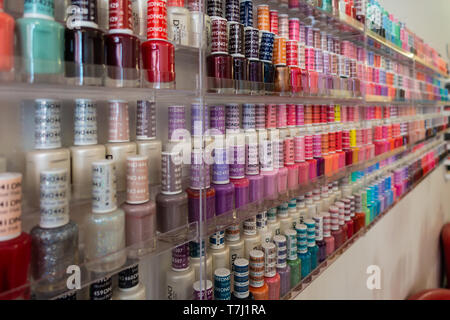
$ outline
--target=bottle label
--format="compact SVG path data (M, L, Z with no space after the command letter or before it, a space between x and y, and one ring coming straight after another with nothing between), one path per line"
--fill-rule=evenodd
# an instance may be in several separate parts
M191 132L193 136L203 136L209 126L209 117L208 108L206 105L198 104L192 104L191 107Z
M96 108L94 104L91 100L81 99L77 99L76 103L74 119L74 145L93 145L97 144L97 129Z
M93 185L92 204L92 210L95 212L109 212L114 210L117 208L116 189L116 166L114 161L110 160L103 160L105 161L95 162L92 165L92 181Z
M50 100L37 100L35 106L35 149L46 149L61 148L61 130L60 109L60 105L54 101Z
M254 142L248 142L246 145L246 160L247 158L246 165L246 174L249 175L255 175L259 174L258 147L258 145L256 141Z
M162 178L161 185L161 192L165 194L174 194L182 192L181 178L182 174L181 162L181 158L180 154L174 153L169 153L163 152L162 155L161 178Z
M190 247L188 243L186 243L182 245L177 247L172 250L172 268L179 270L183 270L188 268L189 266L189 257Z
M129 122L128 103L124 101L111 101L109 104L109 129L108 142L128 142L130 138L129 127Z
M169 10L168 21L168 40L173 42L177 44L183 44L187 45L189 41L187 24L189 23L189 15L187 15L176 13L171 13Z
M109 0L109 30L118 29L122 29L133 30L133 20L132 5L130 1L126 0L127 1L121 0Z
M240 238L240 231L239 224L235 225L233 225L227 228L225 232L226 240L229 241L238 241Z
M147 39L161 39L166 40L168 39L167 24L167 9L165 0L151 0L147 2Z
M254 217L244 221L243 228L243 230L244 234L249 235L255 235L257 231L256 226L256 217Z
M38 14L43 15L54 18L54 0L25 0L24 5L24 14Z
M135 203L137 204L147 202L150 198L149 194L148 173L148 157L144 156L137 156L135 157L128 157L127 162L127 202L132 204Z
M21 231L21 210L22 190L21 186L22 182L22 175L19 173L4 173L0 175L0 241L2 241L14 238L20 235Z
M40 175L40 226L43 228L54 228L62 226L69 222L69 213L68 192L69 188L68 181L68 174L66 169L61 169L59 170L54 170L42 171Z
M138 101L137 106L137 119L136 134L136 138L139 140L153 139L156 138L156 106L154 102L148 101Z
M112 278L105 278L95 283L90 286L90 300L111 300L112 298Z
M127 269L120 272L118 276L118 282L119 288L123 289L127 289L136 287L139 283L139 272L138 263L130 268Z

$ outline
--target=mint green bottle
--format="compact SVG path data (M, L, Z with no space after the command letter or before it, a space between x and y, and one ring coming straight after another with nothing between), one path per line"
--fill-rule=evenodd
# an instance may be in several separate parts
M24 17L17 20L18 34L18 40L22 57L22 69L27 82L33 82L42 80L49 81L53 80L58 81L63 72L64 42L64 27L54 19L54 0L24 0Z

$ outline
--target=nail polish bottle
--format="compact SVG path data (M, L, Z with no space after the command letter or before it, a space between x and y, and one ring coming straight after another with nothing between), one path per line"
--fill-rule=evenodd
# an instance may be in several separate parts
M157 230L162 233L186 226L188 222L188 194L182 190L182 185L181 180L182 176L181 167L181 158L179 153L175 152L162 152L161 189L156 197L157 217Z
M304 220L307 219L308 212L308 208L306 207L306 203L305 196L303 195L299 196L298 196L296 200L297 200L297 208L299 215L299 222L302 223L303 223Z
M316 159L317 169L317 177L320 177L324 175L325 169L325 161L323 157L322 156L322 147L321 143L322 139L321 134L318 130L321 130L319 129L313 133L313 156L315 161Z
M294 230L297 223L301 223L300 220L300 212L298 207L297 206L297 198L292 198L289 202L288 206L288 210L289 216L292 222L292 226L289 228Z
M166 1L163 0L147 1L148 8L147 13L147 41L143 42L141 47L142 55L142 66L144 74L145 85L150 88L167 89L175 87L175 52L174 45L168 41L167 18L167 12Z
M246 177L249 181L249 203L254 203L259 205L262 202L264 193L264 179L262 175L260 175L259 161L258 136L255 129L255 104L243 104L242 109L242 120L245 138L245 171Z
M105 146L97 144L97 112L96 107L93 101L89 99L76 99L75 103L74 122L74 146L70 147L72 176L72 190L74 199L87 199L92 197L92 180L91 171L92 162L105 159Z
M213 16L211 19L211 31L212 29L211 37L211 53L206 57L207 69L207 74L209 82L209 89L218 93L225 93L230 91L234 91L232 66L233 62L232 56L228 54L228 43L227 24L227 20L219 16Z
M139 87L140 51L141 44L140 40L133 30L133 17L132 6L130 0L114 0L109 2L109 32L104 36L105 45L107 76L105 80L106 86L115 87Z
M267 283L268 289L268 300L280 300L281 280L280 276L276 270L276 265L277 258L276 247L274 243L270 242L271 243L266 243L262 245L262 250L264 254L264 281L266 285Z
M312 219L307 219L306 218L305 223L307 227L307 243L308 251L311 257L311 271L315 270L318 264L319 255L318 254L319 249L315 241L315 221Z
M287 263L287 254L286 237L283 235L278 235L273 238L276 248L276 271L280 278L280 298L284 297L291 288L291 282L290 267Z
M362 194L357 193L356 195L355 193L355 209L356 223L354 226L354 232L357 233L357 232L365 227L366 215L366 214L363 209L362 198Z
M139 263L127 269L122 271L118 275L118 290L114 294L112 300L146 300L146 290L144 286L139 282Z
M284 138L284 163L288 173L287 181L288 191L294 191L298 187L299 167L295 162L294 151L294 139L290 133L289 135Z
M274 47L275 35L273 32L265 31L261 31L260 43L259 48L259 58L263 65L263 72L264 88L266 93L270 93L274 92L275 67L272 62L273 58L273 51Z
M305 185L308 183L309 179L309 163L305 161L305 136L300 134L294 138L294 153L295 161L298 167L298 179L299 185Z
M191 32L190 21L190 17L189 10L185 6L185 0L169 0L167 3L167 23L168 39L171 43L184 45L187 46L189 45L189 33Z
M326 246L326 242L323 237L324 234L323 229L323 216L319 213L313 217L315 224L315 240L318 250L317 254L318 258L318 264L322 263L326 258L327 256Z
M65 60L65 74L67 82L72 85L102 85L104 75L105 53L105 45L104 32L99 29L98 22L97 1L93 0L70 0L73 10L69 15L67 19L67 27L65 30L65 50L64 54Z
M228 52L232 57L232 69L233 79L235 82L235 89L237 94L244 94L249 92L248 80L249 74L249 63L245 55L245 34L243 25L236 21L228 21Z
M143 100L137 102L136 129L136 142L138 155L148 157L148 168L149 170L148 181L150 185L155 185L160 183L161 179L161 157L162 147L161 140L156 139L156 107L155 102Z
M264 280L264 252L260 250L251 250L249 253L249 283L250 285L249 289L253 296L255 300L269 300L269 288L267 284Z
M260 32L257 28L254 28L250 26L244 27L245 41L245 56L248 61L248 80L250 83L251 92L257 93L264 89L263 82L264 81L263 74L263 62L259 60L259 54Z
M213 300L213 284L211 280L205 280L201 281L199 280L193 283L193 299L196 300Z
M30 205L34 207L39 207L40 172L44 170L53 169L65 169L70 173L70 153L69 149L61 148L61 122L60 113L61 107L57 101L45 99L39 99L35 101L35 150L27 152L26 157L26 186L27 200ZM70 186L70 177L68 181Z
M234 262L239 258L244 258L245 254L244 245L244 241L241 237L240 232L240 227L238 223L229 227L225 231L226 245L229 249L229 253L230 259L229 265L227 268L234 271Z
M109 119L108 143L105 145L106 149L106 157L115 161L116 163L117 191L121 192L126 190L126 157L136 155L136 145L134 142L130 142L129 121L128 102L121 100L109 100Z
M225 243L225 232L226 231L222 230L215 233L209 237L209 249L208 253L212 258L212 268L213 272L220 268L229 268L230 255L230 251L228 247Z
M235 260L233 272L234 288L233 293L230 300L255 300L252 294L249 290L249 261L244 258L239 258Z
M219 268L214 271L214 300L231 300L231 271L229 271L233 269L221 268Z
M309 181L313 181L316 180L317 174L317 160L313 158L313 135L309 135L311 134L309 132L305 137L305 159L309 166L308 175Z
M287 129L277 130L276 135L273 141L275 147L274 152L274 168L277 172L278 179L277 183L278 189L278 194L284 194L287 192L288 182L288 170L285 166L285 155L289 152L285 152L284 148L285 136L288 135ZM274 130L270 130L271 133Z
M213 272L212 263L212 256L206 254L205 240L201 240L202 242L200 250L200 241L190 241L189 244L190 259L191 265L195 272L195 281L200 281L200 267L201 269L203 279L212 279ZM205 275L205 270L207 271ZM206 270L205 268L206 264Z
M198 48L202 47L205 48L211 44L211 21L210 17L202 12L202 8L200 6L200 0L188 0L188 5L190 20L189 45Z
M156 244L156 212L155 203L150 200L148 178L148 160L146 156L129 156L127 159L127 178L126 201L120 208L125 212L126 236L126 247L133 246L129 253L133 255L140 255L155 248Z
M297 254L297 232L291 229L286 231L285 236L286 236L287 258L287 263L290 268L290 289L295 288L300 282L302 277L301 274L301 265L302 263L300 259Z
M30 262L31 238L27 233L22 232L21 221L21 216L22 210L21 206L22 198L22 174L18 173L6 173L0 173L0 202L4 204L0 209L0 214L5 220L6 224L1 224L0 229L0 295L4 300L25 299L29 299L29 287L25 286L28 280L28 274ZM24 288L12 291L11 290L24 286Z
M283 203L277 207L277 219L280 225L280 234L284 234L286 230L291 229L293 221L289 215L288 209L289 203L285 202Z
M17 20L18 34L18 41L22 62L22 68L21 75L24 81L32 83L37 82L58 82L61 80L63 71L64 39L64 27L59 23L54 20L54 0L44 2L36 0L26 0L24 4L24 17Z
M101 301L112 300L113 294L112 278L110 277L106 277L94 283L89 286L89 298L90 300Z
M297 237L297 253L298 257L301 261L301 274L302 280L309 275L311 271L311 254L308 250L307 241L307 226L304 224L300 224L302 225L296 227Z
M347 197L346 199L343 199L342 202L344 202L345 218L345 223L347 230L347 239L350 239L353 235L353 228L354 224L352 219L351 218L351 212L350 201Z
M243 225L243 229L244 251L244 257L249 259L250 251L260 248L261 242L261 238L259 234L257 232L256 221L256 217L252 217L244 221Z
M259 130L258 133L259 154L260 166L260 173L263 177L264 181L264 200L269 201L276 200L278 197L278 188L277 184L278 180L278 173L274 169L274 163L273 142L269 138L266 130L263 131Z
M334 251L335 249L335 240L333 236L331 234L331 216L329 212L325 212L321 214L321 215L323 219L323 238L325 243L326 251L326 257L330 256Z
M192 299L192 286L195 281L195 271L190 265L189 248L189 244L186 243L177 247L172 250L172 263L171 270L167 271L166 280L166 294L165 298L169 300L188 300Z
M51 295L55 296L66 290L66 270L69 266L78 264L78 226L73 222L69 220L69 204L67 195L69 194L70 190L67 182L68 178L68 171L64 169L49 170L41 171L40 178L40 193L41 197L40 202L40 223L32 229L30 233L31 239L31 272L33 279L39 283L34 291L37 299L51 298Z
M215 202L216 216L218 216L226 213L230 213L234 210L235 202L235 195L234 184L230 182L229 175L229 165L227 161L228 150L224 136L215 136L214 162L213 167L212 180L213 184L212 185L216 192Z
M335 201L335 206L338 207L339 211L339 228L342 230L343 234L343 241L344 243L347 239L348 226L347 226L345 218L345 205L343 202L339 201L337 201L336 203Z
M340 226L339 221L339 208L336 206L331 206L329 210L330 216L331 231L331 235L334 239L334 246L335 250L339 248L345 242L344 233Z
M316 213L317 209L315 204L314 201L313 194L312 192L308 192L306 195L305 199L306 209L306 218L309 219L313 217ZM316 194L316 198L317 200L317 196Z
M261 239L261 245L265 243L268 243L272 241L273 235L272 231L267 227L267 213L266 211L262 211L256 215L256 224L257 232Z
M269 230L274 236L280 234L282 234L281 233L280 229L281 225L277 218L277 207L275 207L267 210L267 226Z
M116 186L116 167L114 160L103 160L92 163L92 178L93 182L92 201L92 213L86 217L85 248L85 258L87 262L91 262L88 269L95 272L109 272L123 265L126 261L126 253L124 250L126 241L125 224L125 214L123 210L117 207Z
M0 80L12 80L13 75L11 73L14 67L14 24L15 26L14 18L8 14L4 12L4 4L2 0L0 2L0 38L2 39L2 43L0 47Z
M130 0L132 7L134 32L140 39L145 40L147 36L147 0Z
M226 136L228 149L231 156L229 168L229 172L230 182L234 184L235 194L235 208L238 209L248 204L249 200L249 180L245 176L245 135L242 133L228 133L229 128L227 128L227 134ZM237 108L238 112L236 113L239 120L239 109Z

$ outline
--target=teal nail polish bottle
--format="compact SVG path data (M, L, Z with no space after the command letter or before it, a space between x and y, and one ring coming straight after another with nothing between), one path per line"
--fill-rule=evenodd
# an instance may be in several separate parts
M64 36L64 30L63 26L54 20L54 0L24 0L24 17L17 20L18 33L20 49L22 57L22 72L27 82L40 82L41 80L47 82L60 81L63 72Z

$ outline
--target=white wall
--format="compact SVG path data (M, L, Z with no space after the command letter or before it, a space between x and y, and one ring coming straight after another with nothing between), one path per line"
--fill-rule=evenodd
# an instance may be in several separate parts
M410 193L404 198L373 227L363 237L359 239L300 294L296 299L403 299L414 293L426 288L435 288L439 285L440 269L439 236L442 225L450 220L450 182L446 182L444 178L445 166L441 165ZM366 270L369 265L378 265L381 270L381 290L369 290L366 285L367 277Z
M439 52L443 58L450 62L446 48L448 43L450 43L450 0L379 0L381 5L389 12L393 14L401 21L406 23L407 27Z

